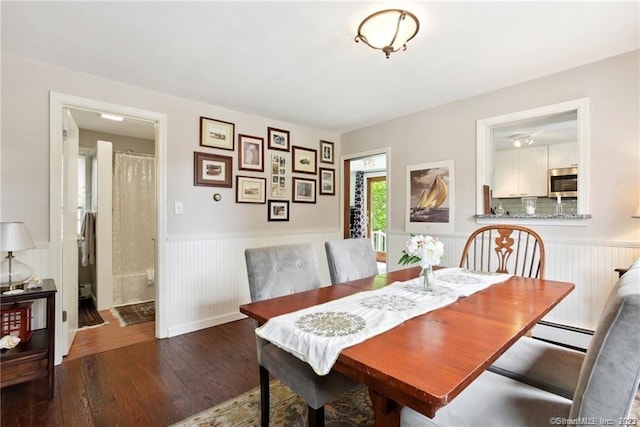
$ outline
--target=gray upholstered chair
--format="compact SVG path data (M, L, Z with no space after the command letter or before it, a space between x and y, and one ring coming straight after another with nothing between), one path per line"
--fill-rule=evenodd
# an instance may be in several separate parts
M267 341L256 336L260 377L261 403L261 422L263 427L269 427L269 373L271 373L306 401L308 406L308 422L309 426L324 425L324 404L335 399L357 384L354 381L333 370L326 376L318 376L308 364ZM314 249L311 244L291 244L244 250L251 298L253 302L320 287L320 282Z
M567 398L572 399L577 385L580 371L585 356L584 352L575 350L529 337L522 337L487 369L491 371L517 380Z
M357 239L345 239L325 242L325 247L332 285L371 276L378 274L378 269L376 259L371 240L367 238L361 238Z
M490 371L515 379L571 399L577 385L580 369L585 356L584 352L574 350L550 343L527 337L523 337L489 367ZM624 271L640 268L640 258Z
M434 418L430 419L407 407L403 408L401 414L401 426L456 426L477 425L541 426L570 419L596 420L596 425L617 424L620 419L628 418L640 381L640 358L638 352L640 341L640 268L632 268L617 281L609 296L582 364L572 400L492 372L485 372L473 382L448 405L439 410Z

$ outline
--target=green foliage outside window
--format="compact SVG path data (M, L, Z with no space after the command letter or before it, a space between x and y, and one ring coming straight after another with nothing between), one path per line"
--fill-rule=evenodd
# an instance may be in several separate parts
M387 212L386 205L386 195L387 191L386 186L386 180L381 181L376 181L371 183L371 202L372 206L370 208L372 212L371 232L381 230L386 232L386 220L387 222L386 213Z

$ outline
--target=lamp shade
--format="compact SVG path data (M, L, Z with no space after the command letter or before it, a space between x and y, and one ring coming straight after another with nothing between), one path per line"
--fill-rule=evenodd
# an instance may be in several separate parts
M631 216L634 218L640 218L640 205L639 205L634 215Z
M0 222L0 251L4 252L25 250L35 247L34 243L24 223L22 222Z
M389 9L377 12L365 18L358 28L358 32L355 38L356 43L361 41L374 49L382 50L388 59L390 54L402 50L406 50L406 43L416 35L419 29L419 22L415 15L409 12L398 9Z

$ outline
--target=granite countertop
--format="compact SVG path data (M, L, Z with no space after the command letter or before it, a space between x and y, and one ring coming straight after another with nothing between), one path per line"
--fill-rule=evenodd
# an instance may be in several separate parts
M502 215L490 214L478 214L474 216L477 218L506 218L529 219L591 219L593 215L587 214L525 214L521 213L519 214L506 214Z

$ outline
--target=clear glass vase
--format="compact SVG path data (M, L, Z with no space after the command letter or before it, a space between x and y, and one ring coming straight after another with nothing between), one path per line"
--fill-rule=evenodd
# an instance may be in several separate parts
M423 289L427 290L431 289L433 270L432 264L427 267L422 269L420 275L422 279Z

